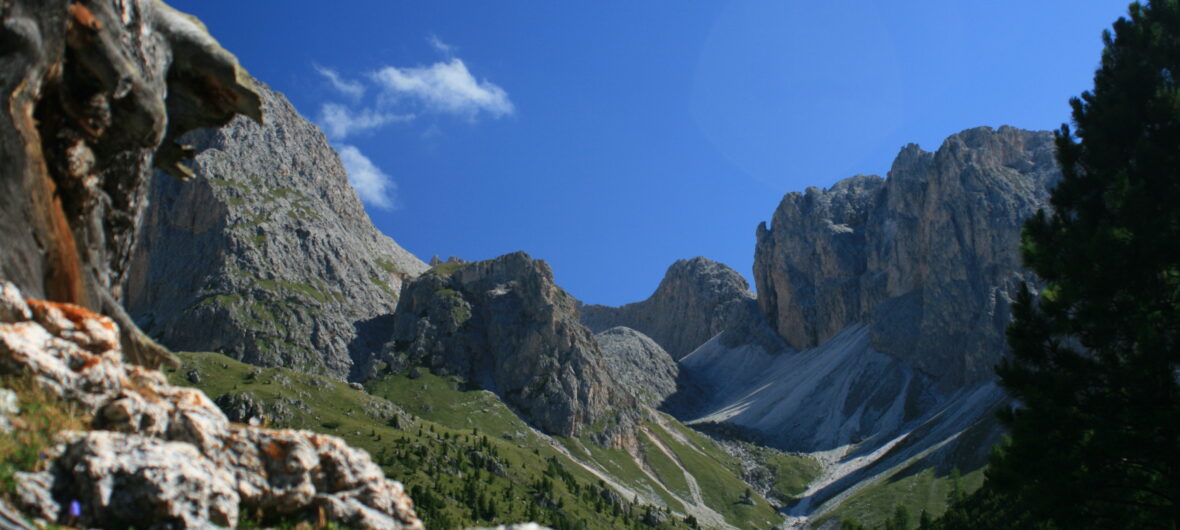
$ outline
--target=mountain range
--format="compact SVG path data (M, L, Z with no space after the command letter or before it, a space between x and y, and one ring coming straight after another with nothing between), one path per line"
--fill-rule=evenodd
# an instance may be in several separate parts
M582 304L556 284L551 266L521 251L479 262L423 263L373 226L326 137L281 95L249 76L194 22L158 3L98 1L55 7L72 17L63 28L46 7L18 1L19 11L59 52L105 35L154 28L174 61L153 61L134 39L102 40L109 54L88 61L138 76L128 97L117 83L100 91L119 120L61 105L63 96L95 86L93 66L56 78L48 60L7 67L40 84L41 97L30 97L9 82L4 91L41 118L35 123L12 120L0 143L13 165L4 171L6 231L1 272L13 293L3 312L3 366L34 370L15 330L35 327L103 358L125 357L148 370L167 364L170 384L195 385L219 434L206 436L104 417L110 407L177 391L162 381L92 397L93 431L120 429L144 444L184 443L216 467L239 456L207 444L235 444L233 421L331 432L375 455L348 459L356 468L402 480L427 525L456 526L536 519L557 527L835 527L844 516L879 523L898 505L936 513L946 508L946 489L976 486L989 449L1002 434L994 412L1007 404L991 369L1007 352L1004 335L1016 289L1038 281L1019 264L1021 222L1046 204L1049 188L1058 179L1052 134L1005 127L969 129L951 136L934 152L903 146L886 177L857 175L825 188L789 193L755 233L754 293L740 273L701 256L674 262L649 298L619 307ZM256 510L272 523L319 507L361 526L393 499L312 485L307 501L278 509L240 477L210 486L236 492L234 507L187 513L180 526L238 521L238 508ZM25 295L87 308L85 334L20 304ZM65 489L25 489L18 506L64 521ZM194 78L223 86L223 99L192 99ZM106 313L122 339L93 344ZM54 379L60 399L81 399L72 379ZM412 526L417 519L400 505L382 512ZM278 435L255 424L241 436L260 441ZM129 142L142 121L156 143ZM65 467L85 447L54 452ZM88 513L95 524L125 524ZM47 141L29 143L30 126Z

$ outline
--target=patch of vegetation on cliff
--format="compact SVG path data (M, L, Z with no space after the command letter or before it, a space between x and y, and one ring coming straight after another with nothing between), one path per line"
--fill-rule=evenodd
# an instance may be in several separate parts
M391 296L396 297L397 295L389 285L389 284L380 278L375 276L369 278L372 283L380 288L384 291Z
M441 276L450 276L467 265L466 263L445 262L434 266L425 272L428 274L433 274Z
M376 259L376 264L385 271L390 274L395 274L400 275L405 274L392 260L381 257Z
M280 279L261 279L257 281L259 286L269 291L278 292L298 293L312 300L322 303L327 303L332 301L336 298L322 284L318 287L307 283L293 282Z
M208 180L218 187L230 187L244 193L247 191L246 185L242 182L238 180L233 180L214 177L210 177Z
M19 413L7 417L13 431L0 436L0 492L7 496L15 495L16 483L15 473L21 471L40 471L45 462L41 454L55 444L54 438L57 433L64 430L85 430L90 418L78 412L76 404L66 402L42 388L33 378L26 376L6 376L0 379L0 388L10 389L16 394Z
M193 309L209 305L221 307L230 310L242 303L244 299L241 295L235 294L218 294L204 297L189 308Z
M450 316L457 326L461 326L471 318L471 312L470 307L459 292L449 288L444 288L434 291L436 295L445 299L450 305Z

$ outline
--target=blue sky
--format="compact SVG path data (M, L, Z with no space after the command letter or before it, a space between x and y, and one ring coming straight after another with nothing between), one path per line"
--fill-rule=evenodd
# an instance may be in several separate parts
M174 0L172 6L198 16L252 74L288 96L302 113L320 124L338 148L376 226L426 261L434 254L478 260L522 249L551 263L558 283L583 301L615 305L647 298L673 260L701 255L723 262L750 278L756 224L769 218L784 194L861 173L885 175L899 148L912 142L932 151L950 134L979 125L1053 129L1069 119L1068 99L1091 87L1101 50L1100 33L1127 10L1124 0L954 1L735 1L463 2Z

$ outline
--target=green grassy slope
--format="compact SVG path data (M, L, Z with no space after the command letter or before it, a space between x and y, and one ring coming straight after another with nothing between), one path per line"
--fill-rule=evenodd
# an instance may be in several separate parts
M702 512L689 481L695 480L701 499L728 524L740 528L768 528L783 521L769 502L754 493L746 500L747 485L739 479L740 464L714 442L664 415L646 423L638 436L638 454L597 446L586 439L550 438L530 428L491 392L466 389L462 381L421 371L421 376L395 375L370 381L363 392L338 381L281 368L258 368L218 354L182 352L183 367L169 374L174 383L200 387L214 400L227 394L248 393L263 406L272 426L309 429L336 435L370 452L390 476L405 484L429 528L450 528L532 520L558 528L683 528L716 526L717 518ZM199 383L190 383L187 373L194 369L200 374ZM620 485L629 495L620 494L611 484Z
M684 426L669 416L661 415L660 422L648 422L639 437L639 451L635 456L621 449L602 448L586 439L566 439L542 437L532 430L490 392L464 389L458 381L433 375L422 369L416 379L404 374L384 377L368 383L369 391L404 407L407 411L425 419L451 427L474 428L498 437L510 437L512 441L544 458L556 457L572 464L571 473L580 479L597 480L585 467L592 467L641 497L641 502L656 504L680 514L692 514L685 504L695 504L684 470L696 477L705 504L722 516L727 523L740 528L768 528L781 522L782 518L771 504L755 493L746 504L741 502L748 487L739 477L740 465L713 441ZM673 454L669 455L658 449L657 440ZM571 457L578 460L582 465L572 463Z
M284 417L269 426L307 429L340 436L351 444L368 450L389 476L405 484L428 528L455 528L532 520L557 528L690 528L683 519L667 516L661 525L644 524L643 516L647 509L611 493L603 483L571 462L516 419L516 426L503 413L512 414L487 392L461 392L450 386L464 400L446 401L427 400L415 401L417 410L432 410L436 405L441 417L464 418L455 411L470 410L484 420L452 427L408 413L392 402L354 389L338 381L281 368L258 368L212 353L181 353L182 367L168 374L174 383L199 387L214 399L229 393L249 393L266 407L269 415ZM434 377L428 390L451 385L445 379ZM187 379L190 369L200 372L200 383L194 384ZM376 382L375 390L389 386L390 382ZM273 415L276 405L283 413Z
M931 467L909 475L899 472L868 485L847 499L834 509L816 520L817 527L829 520L841 521L852 520L869 527L883 525L892 515L898 506L905 506L912 519L911 523L916 526L920 514L925 511L933 518L942 515L947 509L949 499L956 495L967 495L982 486L984 475L982 468L957 477L955 473L937 474L935 468Z

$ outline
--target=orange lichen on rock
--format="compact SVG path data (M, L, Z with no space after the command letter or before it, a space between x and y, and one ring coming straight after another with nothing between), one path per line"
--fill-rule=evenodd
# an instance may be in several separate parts
M70 303L31 299L26 299L26 303L34 312L37 319L46 319L52 309L57 309L67 319L77 327L83 327L87 320L95 321L108 331L115 331L115 325L109 318L78 305Z
M101 21L97 19L93 13L84 5L78 2L70 3L69 12L74 22L88 28L96 31L101 30L103 26Z
M283 445L274 440L270 440L263 448L264 453L273 460L279 461L285 459L288 451Z
M101 356L91 354L82 356L83 362L73 368L75 372L80 372L91 368L101 362Z

